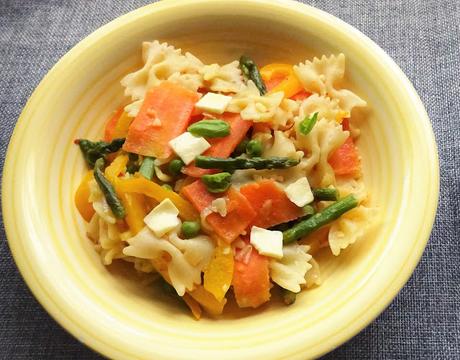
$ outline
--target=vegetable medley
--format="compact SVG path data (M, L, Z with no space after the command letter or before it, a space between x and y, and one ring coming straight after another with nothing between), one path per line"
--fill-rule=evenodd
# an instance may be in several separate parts
M103 140L75 139L88 166L88 170L75 194L76 207L88 225L88 234L106 266L117 260L132 263L139 274L153 274L185 302L197 320L203 311L212 316L222 314L228 298L234 298L238 306L256 308L270 301L272 294L280 293L286 305L294 304L297 294L321 283L319 265L313 258L320 251L329 251L335 256L365 234L373 216L362 179L360 155L355 143L359 134L352 117L353 108L366 106L366 102L349 90L339 87L346 71L344 54L312 59L296 65L273 63L260 67L248 55L226 65L205 65L198 58L166 44L156 41L143 43L144 67L124 77L122 81L129 103L115 111L106 124Z

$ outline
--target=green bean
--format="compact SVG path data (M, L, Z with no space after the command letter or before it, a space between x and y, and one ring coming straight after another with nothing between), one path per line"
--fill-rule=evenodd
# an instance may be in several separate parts
M257 66L253 60L249 57L244 55L240 57L239 64L240 68L244 75L247 79L252 80L258 89L261 95L266 95L267 91L265 84L261 76Z
M73 142L79 146L88 165L92 168L94 167L95 163L100 157L105 159L105 155L111 153L118 151L123 145L126 139L122 138L112 140L110 143L103 141L95 142L85 139L78 139Z
M192 238L198 235L200 231L201 227L200 223L196 221L184 221L182 224L181 229L183 236L188 239L188 238Z
M348 211L354 208L358 205L358 202L354 195L348 195L348 196L336 202L319 212L305 220L302 220L298 222L290 229L283 232L283 240L284 244L287 244L297 240L305 236L336 219Z
M262 154L262 144L260 140L254 140L256 139L252 140L251 140L247 143L246 150L247 155L251 157L260 157Z
M224 137L230 135L230 127L228 123L222 120L216 119L210 119L208 120L202 120L197 122L193 124L188 127L187 131L196 136L200 136L210 138Z
M181 174L181 171L184 165L185 165L183 161L179 159L173 159L168 165L168 172L173 176L177 176Z
M339 194L336 188L318 188L312 190L315 200L322 201L337 201L339 198Z
M123 205L119 199L112 184L109 181L104 175L102 170L103 170L105 163L104 158L100 158L95 162L94 171L94 177L106 199L107 203L111 209L115 217L120 219L125 217L125 210Z
M208 191L212 193L221 193L227 191L231 184L231 174L227 172L222 172L216 174L206 175L202 175L201 179L205 185Z
M155 166L154 164L155 158L147 156L144 158L139 170L139 173L147 179L152 181L154 174L155 170Z
M262 158L258 157L247 159L241 157L231 158L219 158L203 156L196 156L195 163L196 167L208 169L219 169L227 171L231 171L239 169L283 169L295 166L299 163L299 160L287 158L279 157Z

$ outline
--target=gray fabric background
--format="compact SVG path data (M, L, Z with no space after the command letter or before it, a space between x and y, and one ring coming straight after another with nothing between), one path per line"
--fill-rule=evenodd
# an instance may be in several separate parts
M364 32L390 54L412 81L426 106L438 141L441 169L441 193L437 220L429 243L421 262L406 286L382 315L352 340L325 357L325 359L460 359L460 246L459 241L460 209L460 105L460 0L375 0L371 1L359 0L307 0L306 2L334 14ZM82 38L116 17L151 2L147 0L66 0L0 0L0 169L2 169L6 150L11 133L21 110L34 89L53 64ZM11 257L2 223L0 225L0 359L99 359L100 357L74 339L52 320L33 297L21 278Z

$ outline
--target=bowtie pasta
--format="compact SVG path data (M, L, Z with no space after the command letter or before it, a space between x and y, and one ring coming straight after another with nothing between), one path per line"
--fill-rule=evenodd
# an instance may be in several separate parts
M241 307L258 307L270 301L282 300L288 305L293 304L298 294L322 283L317 253L327 251L331 257L338 256L350 245L365 237L377 210L369 206L368 194L362 178L361 159L357 145L359 130L353 119L353 108L367 106L366 102L350 90L340 87L345 75L345 58L343 54L324 56L295 64L272 63L259 67L248 55L227 64L205 64L195 56L165 43L154 41L142 44L143 66L121 79L127 101L108 119L102 140L76 139L89 168L75 194L76 207L87 224L87 233L105 266L120 261L130 265L138 275L149 274L152 280L162 282L190 307L194 316L199 319L203 311L212 317L222 314L230 297Z

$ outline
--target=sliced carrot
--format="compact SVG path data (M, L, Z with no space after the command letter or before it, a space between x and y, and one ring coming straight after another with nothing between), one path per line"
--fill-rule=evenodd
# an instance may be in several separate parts
M230 135L220 138L211 138L206 140L212 145L203 155L224 158L230 156L235 149L245 136L247 132L252 125L252 122L241 119L240 114L229 113L225 113L219 118L227 122L230 126ZM191 164L185 168L183 172L189 176L200 177L206 174L213 173L212 170L198 168Z
M181 192L194 206L200 213L207 207L211 205L211 202L219 197L227 197L227 215L224 217L217 213L212 213L206 217L206 221L212 228L217 235L228 243L230 243L246 230L248 226L253 220L256 215L256 213L247 199L237 190L231 188L224 194L215 195L208 192L200 179L193 183L182 188Z
M181 195L182 195L189 200L198 212L202 212L204 209L210 205L212 201L218 198L218 196L208 192L205 186L201 180L197 180L192 183L183 187L181 190Z
M302 209L291 202L283 190L277 186L273 180L262 180L258 182L251 183L241 187L240 191L248 200L251 205L257 213L252 225L264 228L268 228L278 224L287 222L295 219L303 215Z
M125 151L147 156L151 156L162 159L168 158L172 154L172 150L168 142L185 131L189 123L194 106L198 98L198 94L187 89L177 84L169 82L163 82L158 86L150 90L147 94L143 104L138 114L130 126L126 140L123 148Z
M304 90L301 90L301 91L290 97L290 99L298 101L301 101L307 98L312 94Z
M336 175L353 176L359 175L360 171L360 159L358 151L351 137L348 137L346 141L335 151L331 155L328 159L329 164L331 165Z
M270 300L270 290L269 265L268 258L259 254L256 249L253 248L248 258L247 264L244 261L235 259L233 279L232 283L236 301L239 307L251 307L255 308Z
M270 123L262 122L257 122L259 123L254 123L253 128L253 133L259 133L257 132L267 133L271 132L271 125Z
M115 129L118 121L123 113L123 107L120 107L120 108L116 110L108 121L105 128L104 135L104 140L108 142L112 141L114 137Z

